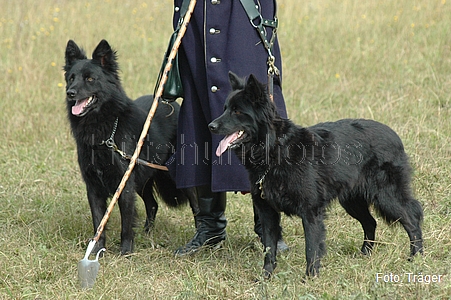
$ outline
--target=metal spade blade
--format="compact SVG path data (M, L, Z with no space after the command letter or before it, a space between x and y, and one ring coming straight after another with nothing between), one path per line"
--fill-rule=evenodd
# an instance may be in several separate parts
M96 243L96 240L91 240L87 248L85 255L83 259L79 261L78 266L78 276L82 289L88 289L93 287L96 280L96 277L100 267L100 263L98 262L99 256L101 252L107 250L104 248L100 249L97 254L95 260L89 260L89 256L94 247Z

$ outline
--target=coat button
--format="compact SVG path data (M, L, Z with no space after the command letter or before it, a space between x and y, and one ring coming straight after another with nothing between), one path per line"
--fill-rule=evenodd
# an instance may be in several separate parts
M215 93L216 92L218 91L218 87L216 86L211 86L211 92Z
M220 1L218 0L211 0L211 4L215 5L220 4Z
M178 12L180 9L180 7L176 7L174 8L175 12Z
M221 61L221 59L219 58L213 57L210 59L211 63L216 63Z
M219 34L220 32L221 31L214 28L210 28L209 31L209 33L213 35L214 34Z

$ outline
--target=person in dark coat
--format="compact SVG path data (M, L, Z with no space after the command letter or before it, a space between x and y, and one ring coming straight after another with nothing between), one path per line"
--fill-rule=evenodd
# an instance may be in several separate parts
M195 218L196 232L193 238L185 245L175 251L178 256L192 253L205 245L216 245L226 238L227 221L224 214L226 206L226 192L251 191L247 172L232 151L228 151L220 157L215 156L215 150L222 137L210 133L207 124L222 114L226 98L231 89L227 73L231 71L240 76L247 76L252 73L262 82L267 82L268 67L267 62L269 54L256 30L252 25L240 1L236 0L206 0L197 2L195 8L178 52L179 66L184 92L183 102L180 108L176 152L167 165L178 187L191 193L190 204ZM274 19L275 11L275 0L255 1L258 10L264 19ZM279 77L274 82L274 101L282 117L287 117L286 109L281 88ZM277 68L281 71L281 58L279 46L276 38L272 50ZM182 0L174 0L174 28L177 24ZM261 229L259 225L258 216L254 216L256 222L255 230L261 237ZM268 40L271 36L272 28L267 27ZM282 248L287 247L281 240Z

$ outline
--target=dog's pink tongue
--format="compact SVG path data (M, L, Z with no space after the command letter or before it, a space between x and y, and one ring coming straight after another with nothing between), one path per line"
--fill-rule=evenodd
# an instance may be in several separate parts
M88 97L87 99L79 100L77 100L75 104L72 108L72 114L75 115L79 115L82 111L89 99Z
M228 148L230 144L238 138L238 132L236 132L223 138L220 142L216 150L216 154L218 157L222 155Z

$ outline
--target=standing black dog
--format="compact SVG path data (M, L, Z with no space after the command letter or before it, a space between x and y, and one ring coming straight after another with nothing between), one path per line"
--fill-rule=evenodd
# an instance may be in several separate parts
M122 88L118 72L116 53L105 40L101 41L93 52L92 59L87 59L85 52L76 45L71 39L67 45L65 55L66 98L68 117L77 146L79 164L82 176L86 184L88 198L95 232L107 208L107 198L114 194L129 164L118 152L114 151L114 146L129 155L133 154L144 123L153 101L153 96L143 96L134 101L130 100ZM153 223L158 207L155 197L155 188L168 206L176 206L188 200L176 188L167 171L158 170L137 164L118 201L120 209L122 226L121 237L121 254L133 252L134 236L133 229L136 215L135 200L135 190L144 201L147 215L145 229L149 230ZM155 114L141 153L140 158L155 164L164 164L172 153L176 135L177 118L179 106L175 102L172 106L160 104ZM105 246L105 231L98 241L95 251Z
M231 73L229 75L232 88L225 105L224 113L208 125L213 133L226 135L217 149L217 156L221 155L226 149L233 148L249 172L253 202L262 220L263 243L267 252L264 263L265 276L269 277L276 266L276 256L277 242L281 237L280 217L278 212L282 211L288 215L296 215L302 218L305 235L305 243L307 266L305 274L315 276L319 274L320 259L325 253L325 230L323 222L326 206L336 197L349 214L360 222L364 231L364 240L361 252L368 255L374 245L376 222L370 213L368 208L371 204L387 222L400 222L407 232L410 240L410 256L423 252L421 222L423 213L421 205L412 195L410 186L411 178L411 168L401 140L395 132L385 125L371 120L353 119L340 120L336 122L323 123L307 128L297 126L289 120L280 118L268 96L266 86L262 84L252 75L246 81Z

